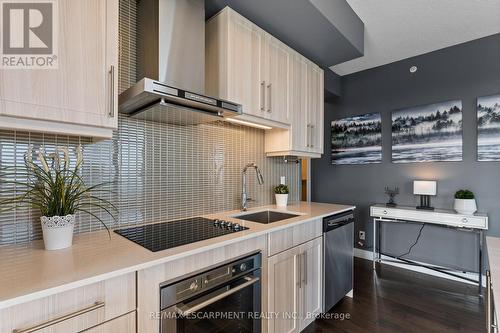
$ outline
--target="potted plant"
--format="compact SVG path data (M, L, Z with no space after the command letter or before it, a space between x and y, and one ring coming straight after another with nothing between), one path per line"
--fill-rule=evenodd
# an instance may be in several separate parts
M21 205L26 204L40 211L44 243L47 250L54 250L66 248L72 246L73 232L77 212L87 213L102 223L110 235L109 228L97 214L95 210L101 210L115 218L112 212L117 212L116 207L109 201L98 197L95 193L108 191L105 187L110 182L87 186L80 174L83 159L81 146L77 148L76 160L72 166L67 148L56 148L54 153L46 154L43 148L39 150L37 161L33 161L31 146L24 158L24 169L11 171L4 169L0 175L0 184L4 184L7 191L0 192L0 212L4 210L13 209ZM9 192L15 190L14 195L3 199L1 196L6 196ZM18 181L22 177L24 181Z
M472 215L477 211L477 207L475 197L473 192L469 190L460 190L455 193L454 208L458 213L468 215Z
M289 190L286 184L280 184L274 188L275 195L276 199L276 205L279 207L286 207L288 198Z

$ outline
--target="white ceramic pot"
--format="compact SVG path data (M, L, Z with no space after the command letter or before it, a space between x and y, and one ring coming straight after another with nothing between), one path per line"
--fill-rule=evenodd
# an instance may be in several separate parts
M455 211L461 214L467 215L471 215L475 213L477 210L476 200L474 199L455 199L454 203L454 207Z
M276 206L281 207L285 207L287 206L288 194L275 194L276 200Z
M75 223L75 214L70 214L65 216L58 216L48 217L42 216L41 219L42 228L45 247L46 250L55 250L67 248L72 245L74 225Z

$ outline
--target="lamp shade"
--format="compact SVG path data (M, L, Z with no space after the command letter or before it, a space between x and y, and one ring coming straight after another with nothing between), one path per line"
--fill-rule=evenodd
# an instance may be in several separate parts
M415 180L413 183L414 194L417 195L430 195L435 196L437 193L437 182L435 181L429 181Z

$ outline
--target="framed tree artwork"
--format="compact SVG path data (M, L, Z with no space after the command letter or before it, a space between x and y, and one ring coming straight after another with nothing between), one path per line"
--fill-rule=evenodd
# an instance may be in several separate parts
M444 161L462 161L462 102L458 100L449 101L403 109L392 113L392 162L397 163L427 162Z
M371 113L332 121L331 124L331 163L335 165L340 164L360 164L381 163L382 159L382 140L381 117L380 113Z
M485 96L477 98L477 131L478 135L477 154L478 161L500 161L500 94L497 95Z

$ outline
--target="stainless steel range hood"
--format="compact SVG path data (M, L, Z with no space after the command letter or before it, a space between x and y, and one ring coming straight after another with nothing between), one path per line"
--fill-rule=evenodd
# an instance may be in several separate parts
M119 111L138 118L170 123L186 125L208 122L241 114L242 108L239 104L203 95L204 91L205 56L205 19L204 0L138 0L137 5L137 77L142 79L119 96Z

